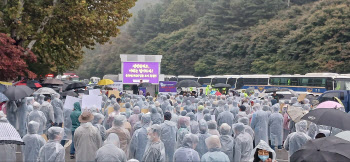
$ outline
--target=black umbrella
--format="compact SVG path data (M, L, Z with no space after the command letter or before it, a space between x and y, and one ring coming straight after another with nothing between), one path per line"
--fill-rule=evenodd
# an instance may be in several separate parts
M86 86L86 84L82 82L74 82L70 84L66 87L66 89L64 90L68 91L69 90L81 88L85 88Z
M75 91L77 92L75 93L79 93L77 94L82 93L88 95L89 95L89 90L86 90L80 89Z
M218 83L214 85L214 88L230 88L231 86L232 85L222 83Z
M265 90L265 93L270 93L275 92L280 90L277 88L269 88Z
M350 142L349 142L345 140L334 136L329 136L331 137L326 137L309 141L305 144L297 151L290 157L290 161L297 162L328 162L332 161L337 162L341 162L350 161Z
M1 84L0 85L0 92L2 93L6 91L7 87L5 85Z
M197 81L189 80L183 80L179 82L176 84L176 87L201 87L201 83L200 85Z
M47 79L41 84L54 85L63 85L64 84L61 80L55 79Z
M318 125L322 125L329 126L337 128L344 130L350 130L350 114L349 114L337 109L324 109L320 108L318 109L312 110L301 118L303 120L307 120L312 122Z
M78 97L79 95L73 91L65 91L67 92L62 92L59 94L63 97L70 96L74 97Z
M7 89L4 93L8 98L10 101L14 101L19 99L23 99L22 98L30 96L34 91L30 88L27 86L22 85L20 86L12 86Z

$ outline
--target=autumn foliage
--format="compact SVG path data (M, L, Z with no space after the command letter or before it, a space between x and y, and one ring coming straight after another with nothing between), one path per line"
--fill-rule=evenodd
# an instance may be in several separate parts
M25 49L20 46L16 45L14 40L5 34L4 33L0 33L0 80L2 81L6 81L14 79L19 76L25 76L29 78L35 78L36 74L29 70L28 69L27 61L32 63L37 61L36 56L32 53L34 52L28 51L25 55Z

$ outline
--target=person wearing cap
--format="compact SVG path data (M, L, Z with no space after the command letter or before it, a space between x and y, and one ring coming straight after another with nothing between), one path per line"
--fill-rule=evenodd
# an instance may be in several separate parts
M28 162L36 162L40 150L42 146L44 146L46 142L44 138L41 135L37 134L40 125L39 123L34 121L30 121L27 126L28 132L23 138L23 142L26 144L23 146L22 147L22 153L23 161Z
M28 118L27 116L28 120L28 124L31 121L37 121L35 122L39 123L39 128L37 134L43 134L43 130L44 131L47 120L44 113L41 111L40 110L40 106L41 106L38 102L34 102L33 105L33 111L29 113Z
M60 142L62 139L64 131L64 129L59 127L52 127L48 129L48 139L49 141L40 149L38 158L38 162L60 162L65 161L65 151L64 147L60 144Z
M146 149L142 159L142 162L165 162L165 150L163 142L160 139L161 132L161 128L160 125L156 124L154 124L147 130L149 141L148 147Z
M215 135L213 135L209 137L205 140L206 145L208 149L208 152L203 155L201 159L201 162L210 162L215 161L226 162L230 162L230 160L228 156L225 153L221 151L221 144L219 136Z
M94 118L94 117L90 111L86 110L79 116L78 120L81 124L80 125L75 131L74 136L74 146L76 150L76 161L93 161L95 160L96 152L102 145L102 139L99 130L95 127L93 126L91 122Z
M120 148L124 151L126 155L128 155L129 143L131 139L130 132L126 129L124 127L124 122L126 121L126 117L123 115L116 115L114 118L113 124L112 128L108 129L106 132L107 136L112 133L114 133L118 135L120 142Z

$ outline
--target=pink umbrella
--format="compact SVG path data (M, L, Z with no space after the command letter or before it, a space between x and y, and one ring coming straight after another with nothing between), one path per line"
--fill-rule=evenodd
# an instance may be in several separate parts
M342 105L337 102L333 101L326 101L321 103L315 108L336 108L337 109L343 107Z

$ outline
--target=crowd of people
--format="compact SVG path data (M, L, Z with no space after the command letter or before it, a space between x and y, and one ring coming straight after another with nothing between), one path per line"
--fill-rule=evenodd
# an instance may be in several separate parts
M176 162L195 161L260 162L272 162L277 160L275 150L285 148L290 156L309 140L320 136L321 126L304 121L294 122L287 113L287 106L281 106L273 96L268 96L261 98L256 94L249 96L242 94L232 94L219 96L213 95L189 96L166 94L161 94L157 97L125 94L118 99L113 95L107 97L106 92L102 90L101 93L103 101L100 109L94 107L82 108L79 102L74 103L73 110L64 108L64 100L58 93L50 96L40 95L25 98L20 101L9 101L6 105L4 112L0 111L0 122L7 122L17 129L25 144L22 148L23 161L65 161L65 150L64 146L70 143L70 158L79 161L126 161L135 162L172 161ZM1 160L16 161L16 147L12 144L0 145L1 150L0 154ZM294 97L289 101L282 104L291 105L304 110L310 110L311 106L306 98L302 103Z

